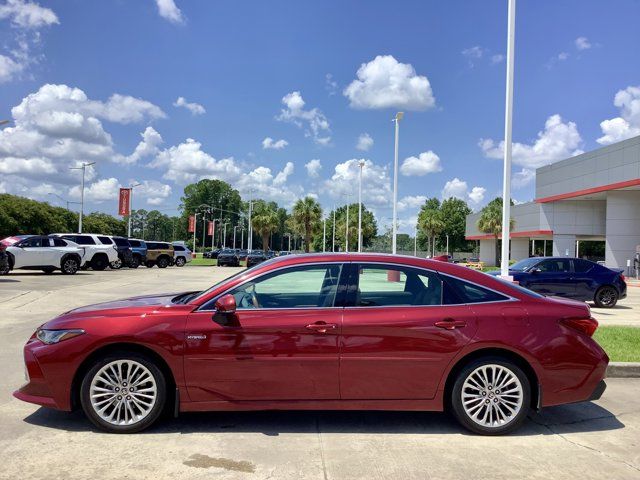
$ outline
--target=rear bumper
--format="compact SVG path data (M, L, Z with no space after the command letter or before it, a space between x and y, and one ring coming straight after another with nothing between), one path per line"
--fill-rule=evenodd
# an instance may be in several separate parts
M589 398L588 401L592 401L599 400L602 396L605 391L607 386L605 381L604 379L599 382Z

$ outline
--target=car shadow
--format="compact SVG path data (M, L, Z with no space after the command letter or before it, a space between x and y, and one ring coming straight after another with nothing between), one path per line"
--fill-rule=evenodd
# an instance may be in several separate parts
M277 436L282 433L306 433L401 434L473 434L464 429L448 414L437 412L354 411L248 411L244 412L223 412L183 413L177 418L164 418L155 426L145 431L152 434L169 433L189 434L194 433L239 432L237 433L258 432L268 436ZM549 435L560 433L594 432L620 429L626 427L613 413L594 403L584 403L545 408L541 413L531 412L523 426L511 435L518 436ZM97 431L80 410L70 413L40 408L23 420L28 424L67 431Z
M64 275L61 271L55 271L51 273L47 273L40 271L17 271L13 270L9 275L13 277L24 277L35 276L48 277ZM79 276L92 275L93 272L89 271L82 271L78 270L75 275Z
M0 277L0 283L9 283L14 282L20 283L20 280L15 279L5 278Z

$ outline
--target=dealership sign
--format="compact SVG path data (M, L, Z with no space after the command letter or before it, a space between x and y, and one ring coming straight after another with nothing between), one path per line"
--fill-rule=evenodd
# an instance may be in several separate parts
M214 223L213 221L209 221L208 224L208 230L207 234L210 236L213 236L214 232Z
M118 211L120 216L126 216L130 215L130 198L131 188L120 188L119 193L119 204Z
M191 215L190 217L189 215L188 232L195 232L195 216Z

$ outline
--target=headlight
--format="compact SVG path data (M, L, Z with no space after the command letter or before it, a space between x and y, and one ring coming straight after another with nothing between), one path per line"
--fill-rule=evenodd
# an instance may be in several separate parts
M81 335L85 333L85 331L81 329L48 330L44 329L38 329L36 333L37 338L42 342L46 344L53 344Z

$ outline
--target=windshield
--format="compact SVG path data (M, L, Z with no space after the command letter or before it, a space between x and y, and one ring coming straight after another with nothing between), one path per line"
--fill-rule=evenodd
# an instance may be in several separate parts
M509 267L510 270L522 272L530 268L540 262L541 258L532 257L534 258L529 258L521 260L515 263Z

